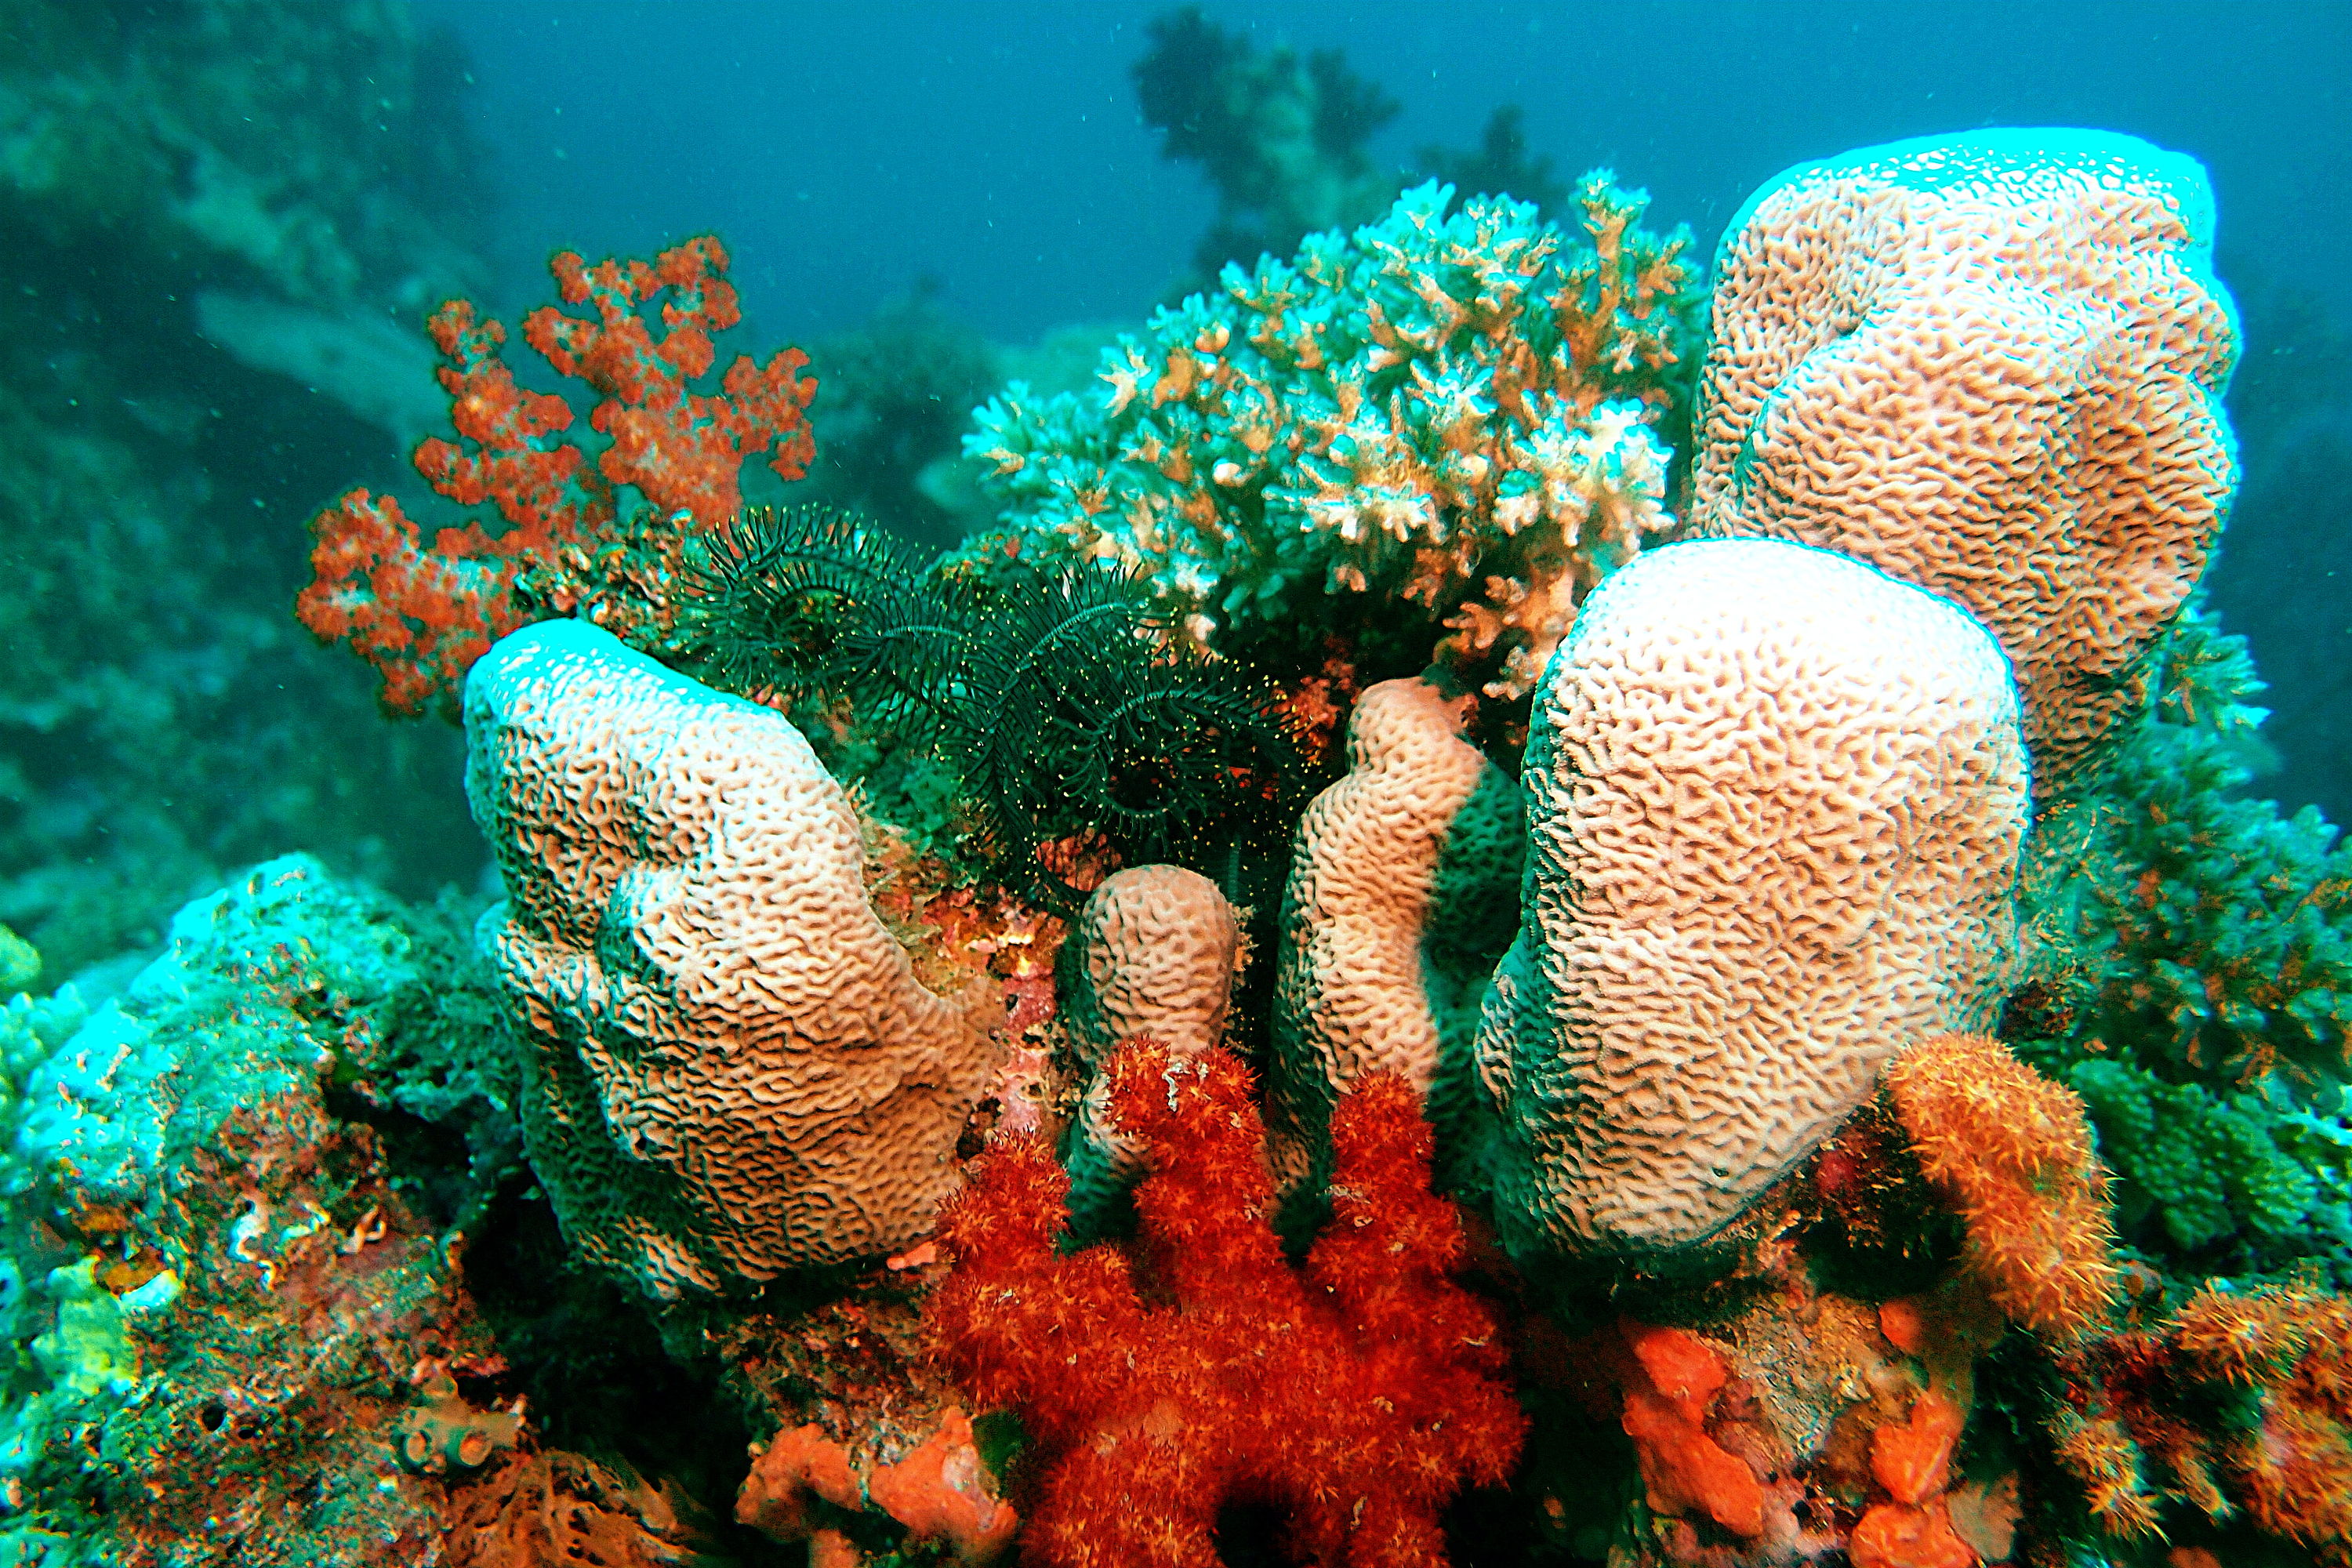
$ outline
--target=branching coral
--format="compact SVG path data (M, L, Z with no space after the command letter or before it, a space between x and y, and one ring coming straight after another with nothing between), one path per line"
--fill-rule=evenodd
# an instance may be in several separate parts
M982 1157L940 1231L958 1263L932 1306L951 1363L981 1400L1012 1405L1044 1451L1045 1470L1024 1539L1030 1560L1058 1565L1213 1565L1218 1508L1244 1497L1280 1507L1300 1556L1325 1564L1428 1564L1444 1560L1435 1514L1461 1485L1498 1483L1514 1462L1525 1421L1500 1380L1505 1356L1488 1310L1445 1279L1464 1247L1453 1209L1427 1190L1431 1140L1410 1089L1391 1076L1369 1078L1342 1098L1334 1118L1334 1217L1298 1270L1286 1265L1265 1218L1273 1202L1247 1072L1222 1051L1187 1058L1136 1042L1112 1062L1111 1110L1118 1129L1144 1147L1152 1170L1136 1191L1143 1235L1134 1254L1105 1244L1064 1256L1055 1248L1068 1182L1039 1143L1015 1141Z
M1663 510L1670 447L1687 405L1697 326L1681 233L1662 241L1637 226L1646 196L1617 189L1604 172L1583 179L1577 198L1590 244L1574 245L1519 203L1477 200L1448 217L1449 189L1427 184L1405 195L1381 224L1308 237L1294 260L1225 268L1219 296L1192 298L1104 353L1104 394L1035 401L1018 382L982 410L967 450L992 464L1012 540L988 536L970 550L1011 549L1049 560L1110 558L1139 571L1205 635L1330 613L1322 594L1366 595L1365 606L1416 603L1454 628L1445 655L1463 666L1499 667L1497 688L1524 692L1570 622L1578 597L1668 521Z
M2312 807L2284 819L2273 803L2247 796L2254 733L2264 713L2247 700L2261 690L2240 638L2224 636L2210 615L2192 605L2158 649L2149 701L2115 738L2099 777L2044 816L2024 876L2026 910L2037 961L2015 1027L2063 1039L2069 1054L2114 1054L2168 1079L2236 1090L2275 1073L2284 1087L2311 1094L2352 1075L2352 849Z
M446 302L429 322L459 440L426 439L414 453L416 469L439 493L467 507L493 504L505 527L494 534L478 521L439 531L429 549L394 499L354 489L314 520L313 582L297 603L301 622L324 641L346 640L383 673L385 707L411 714L450 689L495 639L530 621L579 610L625 634L658 632L669 620L664 585L678 567L681 539L719 526L740 509L739 468L748 456L774 449L771 466L784 479L799 479L814 450L803 415L816 384L799 376L806 356L782 350L763 365L739 356L715 396L690 390L714 365L713 336L740 321L723 247L708 236L663 253L653 264L609 259L591 267L569 252L551 263L564 304L594 308L593 321L545 306L526 318L525 338L560 374L583 380L599 397L589 425L605 442L592 466L587 448L563 438L575 416L562 395L523 391L499 356L506 329L462 300ZM622 486L637 488L652 514L622 521ZM664 333L656 340L640 313L658 301Z

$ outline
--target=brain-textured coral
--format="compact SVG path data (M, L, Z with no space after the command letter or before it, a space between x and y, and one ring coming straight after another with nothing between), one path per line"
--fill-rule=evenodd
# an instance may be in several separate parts
M2013 950L2012 879L2027 810L2028 775L2007 661L1980 627L1950 605L1841 557L1781 542L1682 543L1646 555L1612 578L1586 606L1541 691L1525 772L1530 857L1523 929L1497 973L1476 1044L1477 1068L1502 1117L1496 1202L1506 1238L1519 1249L1670 1248L1701 1241L1727 1223L1870 1095L1883 1063L1912 1042L1990 1025Z
M1660 240L1636 226L1646 198L1593 174L1578 189L1589 245L1573 244L1521 204L1482 198L1446 216L1451 190L1429 184L1405 194L1382 223L1309 237L1295 258L1225 268L1218 296L1194 296L1105 353L1102 393L1038 400L1018 382L982 410L967 450L994 466L991 482L1025 552L1050 558L1108 557L1139 570L1205 634L1332 612L1325 594L1369 595L1355 605L1417 604L1454 628L1446 649L1458 662L1501 666L1497 683L1524 691L1570 620L1578 596L1668 521L1662 508L1673 428L1684 416L1696 360L1696 292L1681 258L1685 236Z
M1692 521L1710 535L1781 537L1843 552L1959 602L1987 626L2017 664L2036 763L2053 776L2078 759L2132 699L2136 663L2194 585L2236 482L2234 446L2220 400L2237 352L2232 305L2210 269L2213 205L2203 170L2191 159L2114 133L2032 130L1900 142L1797 167L1768 184L1729 225L1717 264L1714 340L1705 374Z
M1108 1062L1114 1051L1128 1040L1149 1039L1181 1057L1194 1057L1221 1044L1232 994L1241 931L1234 911L1214 883L1195 872L1168 865L1149 865L1115 872L1090 896L1081 910L1069 955L1073 964L1065 1011L1073 1043L1095 1073L1078 1117L1070 1154L1074 1210L1082 1212L1139 1169L1140 1150L1108 1125Z
M593 307L593 321L543 306L525 320L525 338L560 374L583 380L599 397L589 424L604 441L595 455L566 437L575 415L562 395L524 391L500 357L506 329L463 300L446 302L429 322L459 440L426 439L413 455L416 469L440 494L467 507L493 504L505 526L494 534L478 522L440 530L428 549L395 499L353 489L314 520L313 582L298 600L298 616L322 641L346 640L383 674L383 705L411 714L448 691L496 638L526 623L583 607L625 634L665 629L669 615L663 584L679 567L682 537L719 527L740 508L740 468L748 456L775 450L770 466L785 479L800 479L814 451L803 411L816 392L798 350L779 351L765 366L739 355L715 395L690 389L714 364L713 337L740 321L723 247L704 236L645 262L607 259L592 267L567 252L551 263L565 305ZM622 520L618 487L635 486L650 504L650 517ZM664 333L656 340L639 313L659 300Z
M509 891L482 928L526 1037L525 1130L534 1165L582 1255L662 1296L883 1251L922 1234L955 1180L949 1156L988 1073L988 1040L957 1007L927 991L866 900L859 826L846 798L785 719L673 674L592 626L564 620L515 633L478 667L467 683L468 792Z
M1300 822L1284 900L1276 984L1272 1099L1277 1129L1277 1163L1289 1180L1302 1176L1336 1093L1368 1072L1400 1072L1425 1097L1442 1134L1461 1134L1470 1111L1469 1047L1476 1024L1476 984L1428 951L1429 927L1444 856L1480 862L1473 870L1483 900L1508 901L1516 895L1521 851L1518 793L1507 776L1459 734L1470 700L1451 699L1416 678L1377 683L1360 696L1349 721L1349 775L1316 797Z
M1108 1245L1057 1253L1066 1179L1040 1143L1013 1142L982 1157L941 1228L958 1264L933 1303L950 1363L980 1398L1014 1405L1046 1466L1024 1539L1027 1560L1065 1568L1135 1564L1213 1568L1219 1508L1245 1498L1283 1510L1297 1556L1332 1567L1443 1563L1437 1513L1463 1484L1496 1484L1515 1460L1525 1421L1500 1378L1506 1359L1487 1309L1445 1278L1464 1247L1454 1212L1427 1189L1431 1139L1408 1087L1386 1074L1360 1083L1335 1112L1335 1217L1297 1270L1286 1265L1265 1216L1274 1202L1245 1069L1223 1051L1188 1058L1143 1043L1125 1047L1111 1065L1116 1124L1145 1147L1152 1170L1137 1190L1143 1262Z

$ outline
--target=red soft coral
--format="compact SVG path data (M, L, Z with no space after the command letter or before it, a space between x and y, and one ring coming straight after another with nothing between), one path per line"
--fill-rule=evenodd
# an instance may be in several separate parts
M1515 1463L1526 1422L1502 1378L1507 1359L1486 1306L1446 1278L1464 1248L1455 1212L1428 1189L1432 1138L1412 1089L1390 1074L1364 1079L1342 1097L1334 1116L1333 1217L1298 1270L1286 1265L1268 1221L1275 1201L1247 1069L1223 1051L1187 1058L1142 1040L1124 1046L1109 1065L1113 1121L1145 1149L1151 1170L1136 1192L1141 1235L1133 1253L1109 1245L1055 1254L1069 1183L1040 1142L1013 1140L974 1162L971 1184L942 1224L958 1265L931 1306L952 1364L980 1399L1015 1407L1047 1460L1024 1540L1031 1560L1062 1568L1118 1564L1212 1565L1217 1510L1231 1499L1272 1503L1286 1511L1293 1545L1310 1561L1355 1567L1444 1562L1438 1512L1463 1484L1498 1484Z
M414 453L415 467L437 492L465 506L493 505L505 527L494 535L478 521L440 531L428 552L395 501L354 489L314 520L313 583L298 599L298 617L322 640L347 640L383 672L385 707L412 714L451 689L491 641L530 620L583 610L620 635L666 629L668 608L663 584L677 566L683 535L721 528L740 507L740 469L747 456L774 450L770 466L787 480L802 478L814 450L804 411L816 391L799 350L780 351L764 365L739 356L716 396L688 390L714 363L713 336L740 321L723 247L704 236L646 262L608 259L592 268L569 252L551 263L564 302L594 306L593 321L546 306L526 318L525 339L562 374L581 379L601 396L589 425L609 439L594 464L564 437L575 416L562 396L522 390L499 357L507 332L462 300L445 302L427 327L446 363L436 374L451 396L458 440L427 439ZM649 515L622 522L614 492L634 484L650 503ZM639 313L665 291L658 340Z

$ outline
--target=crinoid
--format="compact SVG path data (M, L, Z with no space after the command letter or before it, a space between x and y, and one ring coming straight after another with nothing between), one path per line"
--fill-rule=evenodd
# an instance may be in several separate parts
M1240 843L1270 826L1297 773L1295 743L1266 679L1180 636L1135 575L1107 565L999 574L984 584L931 571L909 547L870 521L822 505L749 510L699 552L680 581L681 651L718 685L768 700L820 697L846 701L877 738L936 753L950 765L1006 879L1056 911L1070 911L1088 889L1055 868L1092 848L1115 863L1178 862L1231 883Z

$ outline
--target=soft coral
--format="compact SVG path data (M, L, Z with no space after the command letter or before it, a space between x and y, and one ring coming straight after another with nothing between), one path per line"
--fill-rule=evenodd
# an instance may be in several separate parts
M551 263L564 303L594 307L593 321L546 306L525 319L525 339L562 374L583 380L600 397L589 424L609 440L593 465L565 436L575 416L562 396L522 390L499 355L507 332L464 300L446 301L429 321L459 440L426 439L413 455L417 471L441 494L465 506L493 505L506 527L494 535L477 521L439 531L429 552L395 500L355 489L314 520L313 582L298 599L297 616L321 640L347 640L383 672L385 707L412 713L451 689L492 641L530 620L588 606L593 616L621 635L665 624L663 581L677 565L681 535L722 528L740 507L740 469L747 456L774 450L770 466L785 479L802 478L814 450L804 411L816 391L799 350L779 351L764 366L742 355L727 373L717 396L689 390L715 362L712 337L740 321L723 247L703 236L646 262L608 259L593 267L568 252ZM634 484L650 503L650 518L622 526L615 493ZM666 292L657 340L639 312Z
M931 1308L953 1365L980 1399L1014 1406L1045 1454L1045 1469L1024 1541L1034 1560L1055 1565L1214 1565L1213 1527L1227 1500L1267 1502L1286 1510L1294 1547L1313 1562L1358 1567L1444 1562L1438 1512L1463 1484L1498 1484L1515 1463L1526 1421L1501 1377L1507 1358L1487 1307L1446 1278L1465 1246L1455 1212L1428 1189L1432 1138L1411 1088L1389 1074L1363 1079L1342 1098L1334 1117L1333 1217L1298 1269L1286 1264L1269 1221L1275 1201L1246 1068L1222 1050L1187 1058L1142 1040L1125 1045L1110 1064L1112 1120L1147 1151L1150 1171L1135 1194L1141 1234L1132 1252L1107 1245L1056 1254L1069 1182L1040 1142L1011 1140L974 1163L971 1185L951 1208L941 1231L958 1262Z

